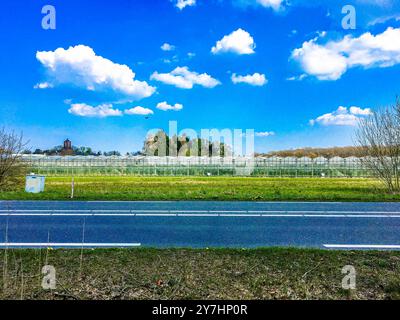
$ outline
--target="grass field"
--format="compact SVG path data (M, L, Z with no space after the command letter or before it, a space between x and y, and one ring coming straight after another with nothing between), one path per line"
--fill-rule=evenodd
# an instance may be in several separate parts
M197 250L175 249L171 250L139 249L130 250L126 249L80 250L0 250L0 265L3 275L0 279L0 299L243 299L400 299L400 252L368 252L332 251L272 248L255 250ZM56 269L57 288L52 291L42 289L41 284L43 276L40 271L44 264L53 265ZM353 265L357 271L356 290L342 290L342 280L344 276L341 271L345 265Z
M217 200L226 201L230 200L245 201L400 201L400 194L387 194L381 184L375 180L369 179L348 178L344 179L326 178L256 178L234 177L75 177L75 200ZM0 192L0 200L70 200L71 188L71 177L48 177L46 181L46 189L44 193L38 194L26 194L22 183L16 191Z

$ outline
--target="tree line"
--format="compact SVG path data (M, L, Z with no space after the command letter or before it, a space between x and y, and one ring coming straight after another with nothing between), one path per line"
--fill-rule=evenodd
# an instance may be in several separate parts
M121 156L121 153L118 151L95 151L90 147L78 147L72 146L73 154L77 156ZM50 149L45 149L43 150L38 148L32 151L33 150L26 149L22 151L22 154L27 155L33 154L34 155L42 155L53 156L60 155L62 154L63 146L59 145L61 146L57 146ZM138 152L134 152L130 153L127 153L127 155L136 155L137 153Z
M271 156L282 157L298 157L296 158L305 157L313 158L322 157L327 158L340 157L344 158L351 157L364 157L365 153L364 147L356 146L347 146L345 147L318 148L303 148L287 150L277 151L262 154L260 153L256 154L256 156L273 157Z

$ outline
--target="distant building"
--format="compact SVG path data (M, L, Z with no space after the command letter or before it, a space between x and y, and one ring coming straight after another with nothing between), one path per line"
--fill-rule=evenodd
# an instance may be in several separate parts
M64 142L63 149L61 151L61 155L63 156L67 156L74 155L74 152L72 148L72 142L68 139L67 138Z

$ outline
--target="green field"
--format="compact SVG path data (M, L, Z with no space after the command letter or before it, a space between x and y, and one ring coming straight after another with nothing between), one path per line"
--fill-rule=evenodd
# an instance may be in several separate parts
M2 273L0 280L0 299L400 299L400 252L368 252L334 251L270 248L272 249L244 250L223 249L206 250L170 249L166 250L146 249L64 250L0 250L0 266ZM41 286L42 279L41 268L46 264L54 266L56 270L57 288L52 291L44 290ZM342 268L346 265L353 265L356 271L356 290L343 290L342 285Z
M372 179L350 178L254 178L239 177L76 177L75 182L75 200L179 200L264 201L400 201L400 194L388 194L380 183ZM0 192L0 200L70 200L71 188L71 177L47 177L46 182L46 189L44 193L38 194L25 194L23 183L14 191L8 191Z

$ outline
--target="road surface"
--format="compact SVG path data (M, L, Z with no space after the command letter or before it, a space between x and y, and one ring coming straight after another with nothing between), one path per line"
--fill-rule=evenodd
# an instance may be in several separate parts
M71 202L49 201L0 201L0 247L140 247L191 247L195 248L222 247L250 248L272 246L288 246L336 249L400 249L400 203L356 203L248 202Z

